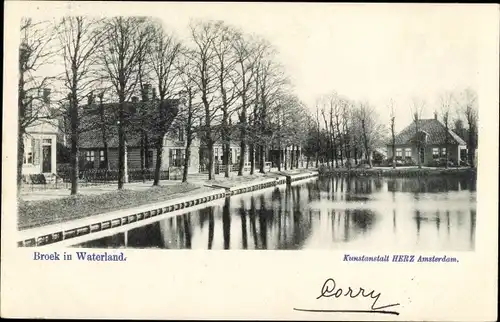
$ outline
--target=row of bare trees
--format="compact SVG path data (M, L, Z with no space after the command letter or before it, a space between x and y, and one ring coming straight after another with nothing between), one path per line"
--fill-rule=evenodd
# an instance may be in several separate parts
M71 194L78 193L78 168L80 137L87 131L101 129L105 153L105 162L109 168L107 141L114 126L118 132L118 188L122 189L127 180L126 158L128 133L140 133L144 152L152 142L156 150L156 163L154 185L159 185L163 143L166 134L174 128L184 130L186 141L183 180L186 182L192 141L198 136L208 150L208 178L214 178L214 145L220 141L223 146L223 163L228 165L231 141L237 141L241 149L238 174L243 175L245 155L249 155L251 174L258 165L259 172L264 172L265 155L268 149L285 149L291 146L297 150L306 136L306 127L299 119L307 114L305 106L294 96L283 66L278 63L278 54L271 44L258 36L247 34L221 21L192 21L189 26L189 38L182 42L172 33L167 31L159 20L140 17L117 17L98 19L83 17L66 17L56 21L35 22L28 18L22 20L19 64L19 149L18 184L22 181L21 169L24 152L23 139L27 128L42 121L56 118L62 120L62 130L70 139ZM58 97L48 110L34 111L37 107L47 109L38 93L46 87L58 88L52 94ZM43 76L47 70L55 66L63 69L50 76ZM141 153L142 167L147 160L145 153ZM142 97L140 102L130 103L137 96Z
M332 167L350 167L362 160L366 161L372 167L372 155L376 148L383 145L386 138L386 131L374 106L367 102L356 102L340 95L336 91L329 94L324 95L317 100L315 115L309 116L306 148L308 165L311 158L315 159L317 167L320 161Z
M355 102L334 92L319 98L317 102L315 115L308 115L306 124L307 132L305 136L304 148L309 162L311 158L316 160L316 167L322 161L332 167L350 167L362 160L372 167L372 156L376 148L389 146L392 150L392 156L396 155L396 102L391 99L388 104L389 120L388 128L381 120L378 113L374 106L367 102ZM467 142L467 160L470 167L475 167L475 152L477 148L478 126L478 106L477 95L473 89L469 88L459 91L442 93L439 97L434 117L444 125L446 133L452 131ZM424 142L417 137L420 133L422 116L426 105L426 100L415 98L411 101L410 109L417 139L417 165L421 167L420 149ZM448 167L450 145L453 139L451 135L445 135L446 155L445 166ZM396 158L393 158L392 167L396 168Z

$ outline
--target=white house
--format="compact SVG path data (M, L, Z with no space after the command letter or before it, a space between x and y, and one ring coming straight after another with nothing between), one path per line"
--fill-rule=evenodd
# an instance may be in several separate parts
M58 129L56 120L48 119L40 119L27 128L23 138L24 140L24 153L22 171L22 175L37 174L56 174L56 157L57 137ZM39 113L49 113L50 99L50 89L44 89L43 95L44 99L43 101L44 107L34 109Z

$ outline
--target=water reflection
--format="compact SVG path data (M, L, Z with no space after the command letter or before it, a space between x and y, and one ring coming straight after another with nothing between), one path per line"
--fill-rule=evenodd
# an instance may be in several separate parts
M472 179L448 177L408 178L321 178L299 182L291 186L282 186L235 196L228 198L222 203L193 212L174 217L108 237L78 245L84 247L113 248L117 247L183 249L349 249L452 250L474 250L476 219L476 184Z

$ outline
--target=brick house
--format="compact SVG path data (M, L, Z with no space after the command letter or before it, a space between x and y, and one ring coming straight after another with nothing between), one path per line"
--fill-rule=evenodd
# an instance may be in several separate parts
M418 163L418 142L420 142L420 159L422 165L429 165L435 160L445 157L448 148L448 156L449 160L454 162L466 159L466 142L450 129L446 132L446 126L436 118L431 119L423 119L419 120L419 133L417 133L414 121L395 136L396 160L407 160L411 159L413 162ZM387 143L387 154L388 158L392 158L392 142Z

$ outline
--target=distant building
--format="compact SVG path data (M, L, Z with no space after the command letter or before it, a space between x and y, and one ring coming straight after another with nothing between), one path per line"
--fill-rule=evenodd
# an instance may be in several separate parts
M417 150L418 142L421 142L420 153L421 164L425 165L429 164L433 161L446 156L446 149L448 149L448 156L451 161L465 160L467 151L466 148L466 142L450 129L446 133L446 126L436 118L430 119L423 119L419 120L419 133L416 133L415 123L413 122L395 136L396 159L403 160L411 159L418 164L418 152ZM392 143L387 144L388 157L392 159ZM448 138L448 144L446 144L446 138Z
M39 174L55 174L57 169L56 160L56 152L58 128L56 120L48 118L44 118L44 115L36 115L35 117L37 120L26 129L26 133L23 137L24 147L24 152L22 170L22 175ZM50 97L51 91L47 88L43 90L43 98L42 102L34 102L31 104L42 104L42 106L27 108L27 113L35 113L49 115L51 104Z

